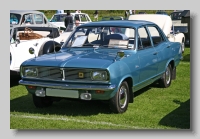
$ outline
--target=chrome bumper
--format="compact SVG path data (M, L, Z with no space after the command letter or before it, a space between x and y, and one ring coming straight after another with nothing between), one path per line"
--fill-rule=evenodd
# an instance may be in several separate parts
M98 90L111 91L115 89L117 87L114 85L90 85L76 84L70 85L72 84L61 84L51 83L37 82L27 81L21 80L20 79L19 84L26 85L37 86L39 87L52 88L72 90Z

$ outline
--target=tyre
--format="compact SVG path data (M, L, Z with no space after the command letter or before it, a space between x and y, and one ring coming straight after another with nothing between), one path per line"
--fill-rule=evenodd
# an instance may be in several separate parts
M32 95L33 101L35 106L38 108L48 107L52 105L53 103L54 102L50 99L52 98L46 97L38 97L34 95Z
M110 109L115 113L122 113L126 111L128 107L129 99L129 89L128 85L126 81L124 81L120 86L119 90L118 91L113 98L110 99L109 102Z
M166 70L163 74L161 79L160 79L159 83L161 87L166 88L170 86L171 85L172 75L172 69L170 64L169 64L166 69Z

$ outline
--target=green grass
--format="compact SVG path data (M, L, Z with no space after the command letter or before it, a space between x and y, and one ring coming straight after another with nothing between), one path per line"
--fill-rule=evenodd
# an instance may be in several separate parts
M99 15L98 19L99 21L101 20L103 16L123 16L124 18L124 11L126 10L99 10ZM56 10L40 10L38 11L44 12L44 13L48 19L52 19L51 18L56 12ZM81 10L82 13L87 13L90 17L93 22L94 20L94 14L93 16L94 10ZM136 14L138 14L138 12L145 12L149 14L155 14L157 10L136 10ZM174 10L172 10L165 10L169 16L173 11ZM70 10L70 12L75 12L75 10Z
M177 73L176 80L173 80L171 86L165 89L161 88L156 84L150 85L139 91L135 92L135 96L134 103L129 103L128 109L125 113L121 114L114 114L109 110L108 105L97 101L83 101L63 100L59 102L55 102L51 107L40 109L36 108L33 104L31 95L27 91L24 86L18 84L19 78L11 77L10 86L10 129L132 129L130 130L139 129L190 129L190 60L190 48L187 47L185 50L184 57L180 64L177 68Z

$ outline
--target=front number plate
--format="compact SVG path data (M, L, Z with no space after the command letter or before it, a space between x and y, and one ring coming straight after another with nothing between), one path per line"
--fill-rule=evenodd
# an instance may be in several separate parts
M46 96L62 97L71 98L79 98L79 92L76 90L68 90L56 89L46 88Z

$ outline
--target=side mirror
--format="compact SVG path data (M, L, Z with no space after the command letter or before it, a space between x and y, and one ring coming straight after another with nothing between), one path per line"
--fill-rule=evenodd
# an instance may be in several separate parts
M19 44L20 42L19 38L18 40L17 38L15 41L16 44Z
M16 38L15 43L16 48L17 46L20 42L20 41L21 40L17 39Z

